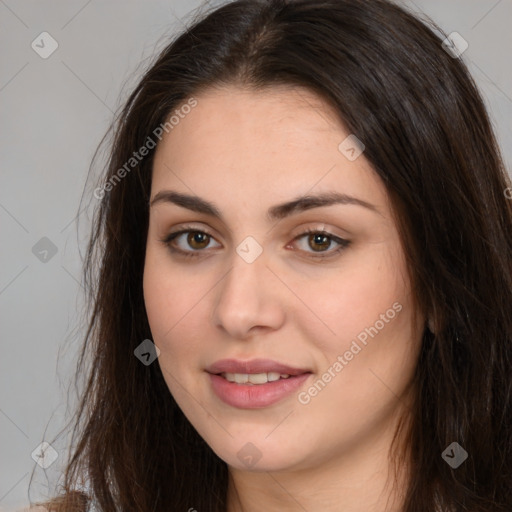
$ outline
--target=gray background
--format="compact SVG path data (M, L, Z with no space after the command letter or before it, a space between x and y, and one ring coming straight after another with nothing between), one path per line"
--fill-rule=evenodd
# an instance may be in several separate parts
M77 401L73 386L69 389L82 332L81 263L79 248L83 249L88 226L88 212L79 215L80 229L77 233L77 212L91 159L116 110L133 87L150 57L165 45L167 36L181 29L202 1L113 1L0 0L0 77L1 159L0 218L2 229L2 245L0 273L0 323L2 331L0 410L0 511L18 509L29 504L28 483L33 478L32 500L37 499L48 483L54 485L61 473L69 440L62 434L52 445L60 456L49 468L43 470L30 455L43 440L53 441ZM511 0L416 0L402 2L416 12L428 14L447 33L458 31L470 46L463 56L485 97L509 170L512 159L512 75L510 64L512 4ZM45 30L58 42L58 49L47 59L41 58L30 45ZM56 254L34 254L32 248L44 236L56 247ZM90 190L84 201L91 201Z

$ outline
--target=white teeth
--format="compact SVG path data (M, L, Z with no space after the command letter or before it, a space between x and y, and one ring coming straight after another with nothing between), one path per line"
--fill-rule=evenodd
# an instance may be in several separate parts
M248 382L248 374L234 374L234 381L238 384L243 384Z
M256 374L250 374L248 377L249 382L253 384L263 384L269 381L268 380L267 376L268 377L266 373L260 373Z
M268 382L273 382L279 380L280 378L285 379L289 378L291 376L288 374L280 374L276 372L267 372L269 373L247 374L225 373L220 374L227 380L238 384L246 384L250 385L255 384L264 384Z

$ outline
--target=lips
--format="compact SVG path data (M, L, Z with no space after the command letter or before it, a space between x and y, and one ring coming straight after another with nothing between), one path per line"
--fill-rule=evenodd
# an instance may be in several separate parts
M232 359L225 359L215 362L205 370L210 374L219 375L223 373L242 374L278 373L293 376L301 375L307 373L311 373L310 369L297 368L268 359L255 359L247 361L244 361Z
M224 359L216 362L207 369L212 390L216 396L225 403L233 407L241 409L257 409L267 407L277 403L299 390L306 382L313 373L309 370L290 366L274 361L266 359L256 359L248 361L242 361L231 359ZM250 382L254 378L256 382Z

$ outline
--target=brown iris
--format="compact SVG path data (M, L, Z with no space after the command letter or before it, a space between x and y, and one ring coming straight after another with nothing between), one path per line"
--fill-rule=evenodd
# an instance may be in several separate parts
M208 234L200 232L195 232L193 231L188 233L187 240L187 244L194 249L203 249L208 246L210 240L210 236Z
M331 240L330 240L329 236L318 233L310 234L308 238L308 242L310 245L310 247L316 250L318 249L318 252L324 251L328 249L330 245Z

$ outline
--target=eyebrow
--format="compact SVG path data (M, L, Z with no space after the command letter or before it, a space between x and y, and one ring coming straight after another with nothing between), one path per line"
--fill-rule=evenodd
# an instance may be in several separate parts
M376 206L365 201L349 195L335 192L331 192L314 195L309 195L301 196L288 202L276 205L270 208L267 213L267 218L271 221L280 220L284 218L310 209L335 205L339 204L344 205L353 205L363 207L380 215L383 215L376 207ZM189 210L217 218L221 221L223 218L219 208L213 203L207 201L197 196L177 192L169 190L163 190L158 192L150 202L150 207L160 203L171 203Z

